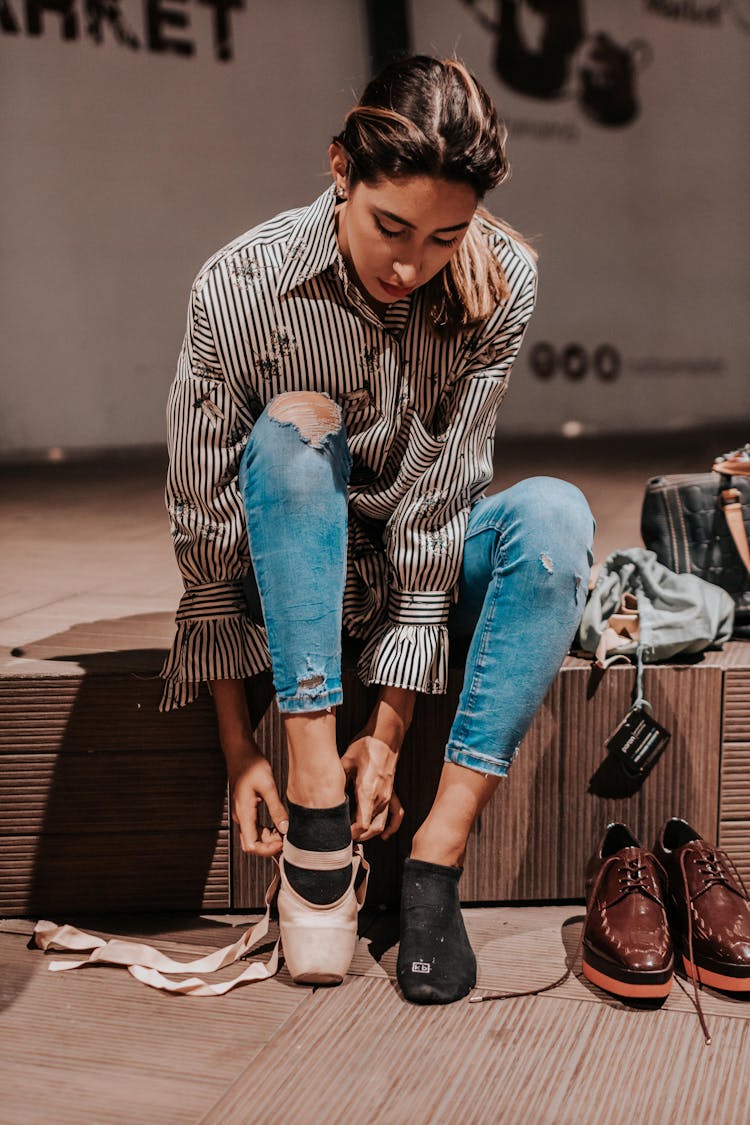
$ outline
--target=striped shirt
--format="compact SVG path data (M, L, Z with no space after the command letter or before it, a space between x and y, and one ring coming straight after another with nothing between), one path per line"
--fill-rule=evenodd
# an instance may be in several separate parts
M536 269L530 254L507 234L478 219L505 272L511 294L485 324L440 340L429 326L422 289L389 306L382 321L350 282L337 242L334 217L335 199L332 186L308 207L287 211L247 232L214 254L199 271L191 289L186 332L168 402L169 469L166 496L174 545L185 588L176 617L177 635L161 673L166 682L161 707L167 710L193 701L203 680L249 677L270 666L265 630L248 616L241 580L251 566L244 510L237 483L239 462L253 424L267 403L282 391L324 391L341 406L353 466L349 489L348 557L343 613L346 632L365 641L357 671L365 684L388 684L431 693L446 692L448 660L447 614L456 597L469 510L492 478L496 416L535 301Z

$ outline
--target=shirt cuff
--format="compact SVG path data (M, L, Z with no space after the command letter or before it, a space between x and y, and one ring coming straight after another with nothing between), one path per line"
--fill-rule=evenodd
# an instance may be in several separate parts
M236 615L246 615L247 608L242 581L220 581L193 586L185 590L180 601L176 616L176 623Z
M391 589L389 593L388 608L388 618L393 624L406 625L443 625L447 623L451 600L451 591L402 591Z
M186 705L196 699L202 682L218 679L241 679L255 675L269 667L271 662L264 629L249 617L241 583L210 583L187 590L183 596L176 616L177 630L173 645L159 674L166 681L159 711L169 711Z
M447 626L443 624L412 625L388 622L368 643L362 653L357 667L358 675L366 686L373 684L389 685L430 694L443 694L447 691L449 642Z

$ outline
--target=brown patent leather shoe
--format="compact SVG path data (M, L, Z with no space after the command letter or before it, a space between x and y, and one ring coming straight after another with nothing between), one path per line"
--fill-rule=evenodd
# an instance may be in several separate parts
M673 981L673 952L665 906L663 873L654 855L642 847L624 823L609 824L597 851L589 863L586 874L587 913L583 935L582 967L584 975L595 984L618 996L629 999L662 998L668 995Z
M668 876L668 896L674 941L688 975L700 983L735 992L750 992L750 902L740 878L727 854L708 842L684 820L672 817L663 827L654 849Z

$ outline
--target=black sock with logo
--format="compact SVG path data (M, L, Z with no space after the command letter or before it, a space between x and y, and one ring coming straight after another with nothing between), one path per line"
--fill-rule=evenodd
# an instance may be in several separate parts
M476 983L476 959L468 939L460 909L458 887L463 868L440 865L413 859L405 859L401 904L400 939L396 977L406 999L413 1003L424 1004L450 1003L467 995Z
M338 851L348 846L352 841L348 799L338 806L322 809L302 807L286 800L289 816L288 842L300 849L321 853ZM285 860L284 867L289 883L298 894L309 902L321 905L328 905L339 899L348 888L352 873L352 865L332 870L311 870L293 865Z

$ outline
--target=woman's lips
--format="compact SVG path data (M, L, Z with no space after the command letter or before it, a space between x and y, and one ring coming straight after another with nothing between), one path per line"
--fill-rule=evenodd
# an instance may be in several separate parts
M391 296L397 298L402 298L406 296L411 292L413 287L407 288L400 288L386 283L379 279L378 278L380 286Z

